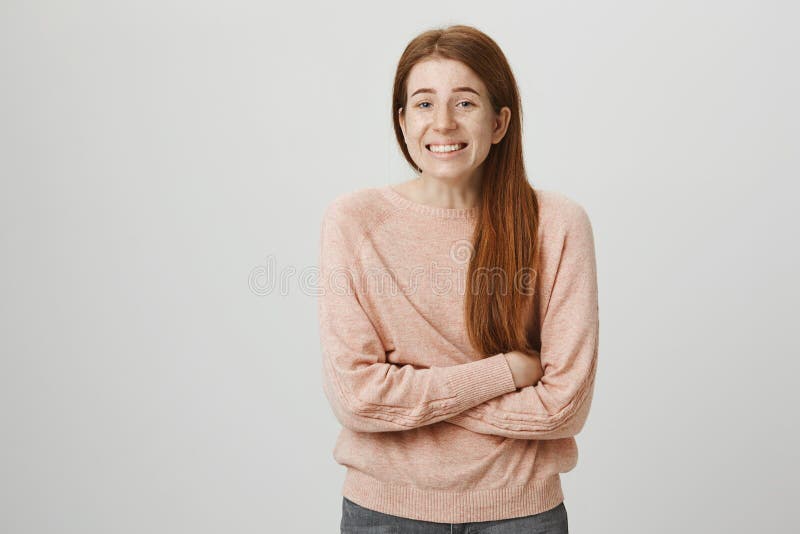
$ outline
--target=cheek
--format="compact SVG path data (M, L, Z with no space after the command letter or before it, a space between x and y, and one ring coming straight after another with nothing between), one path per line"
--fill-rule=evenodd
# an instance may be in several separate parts
M491 143L493 128L492 124L484 120L480 121L476 121L476 123L472 125L472 130L479 138L488 143Z
M472 147L473 149L473 156L476 161L483 161L488 155L492 148L491 137L482 135L478 138L475 138L475 142Z
M411 119L413 120L407 120L406 126L407 128L407 133L410 137L414 138L418 138L424 128L424 123L421 121Z

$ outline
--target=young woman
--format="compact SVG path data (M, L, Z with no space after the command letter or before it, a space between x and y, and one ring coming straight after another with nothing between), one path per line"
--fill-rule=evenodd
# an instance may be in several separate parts
M521 107L516 83L504 54L493 40L475 28L460 25L422 33L409 43L397 66L391 113L400 150L419 176L404 183L344 193L332 201L323 215L320 248L321 288L319 310L324 392L343 427L332 455L347 468L343 489L341 532L569 532L560 475L575 468L578 456L575 438L588 417L596 372L599 324L594 243L590 220L581 205L561 193L533 188L527 180L522 157Z

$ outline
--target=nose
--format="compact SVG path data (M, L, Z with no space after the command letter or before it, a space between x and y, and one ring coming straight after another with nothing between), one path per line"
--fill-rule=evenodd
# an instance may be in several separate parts
M435 113L433 125L435 130L444 130L453 129L455 126L453 118L451 114L451 109L447 106L441 106Z

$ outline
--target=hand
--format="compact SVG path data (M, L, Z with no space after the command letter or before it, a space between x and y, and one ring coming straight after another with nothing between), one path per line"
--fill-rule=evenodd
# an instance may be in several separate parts
M515 385L518 389L527 386L536 384L544 374L538 351L531 354L524 353L520 351L512 351L504 354L507 360L512 373Z

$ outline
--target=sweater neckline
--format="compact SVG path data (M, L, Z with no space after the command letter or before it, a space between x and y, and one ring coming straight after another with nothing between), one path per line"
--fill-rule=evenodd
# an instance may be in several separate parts
M395 190L392 185L386 185L378 189L390 202L392 202L395 206L425 215L446 219L461 219L468 220L476 218L478 214L479 206L475 206L468 208L448 208L436 207L416 202L405 197Z

